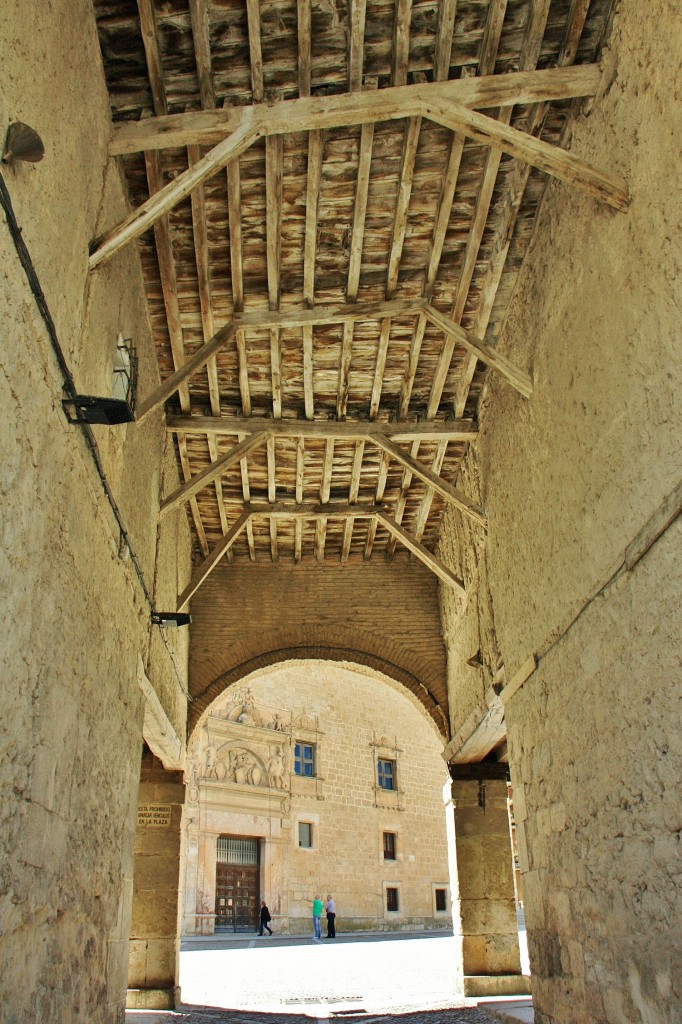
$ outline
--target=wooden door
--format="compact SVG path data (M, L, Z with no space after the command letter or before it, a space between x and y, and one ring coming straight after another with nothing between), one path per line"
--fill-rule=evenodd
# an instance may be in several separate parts
M215 925L216 929L228 929L236 931L256 931L258 927L260 904L259 873L258 840L244 840L237 837L218 837L218 858L216 866L216 882Z

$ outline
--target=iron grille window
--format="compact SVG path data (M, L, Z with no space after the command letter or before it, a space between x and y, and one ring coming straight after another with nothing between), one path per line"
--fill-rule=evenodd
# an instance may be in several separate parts
M298 826L299 848L312 849L312 824L305 822L299 822Z
M379 758L377 764L378 782L378 786L385 790L394 790L396 787L396 782L395 761Z
M219 836L217 843L217 863L236 865L258 865L258 840L248 839L241 839L224 836Z
M446 889L442 888L435 888L435 908L437 912L447 911L447 904Z
M396 860L396 834L389 832L383 832L383 854L385 860Z
M315 776L315 746L312 744L307 744L296 742L294 752L294 771L296 775L311 777Z
M387 887L386 892L386 908L388 912L398 912L399 908L399 891L397 888Z

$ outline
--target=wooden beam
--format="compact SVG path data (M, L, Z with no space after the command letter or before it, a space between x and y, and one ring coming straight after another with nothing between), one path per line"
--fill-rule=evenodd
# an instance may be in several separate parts
M362 89L362 82L364 51L364 43L366 8L366 0L350 0L350 15L348 69L348 87L350 92Z
M369 415L370 420L374 420L378 417L383 381L383 376L387 357L391 323L390 318L386 318L381 322L381 326L373 386L371 395Z
M490 150L487 157L486 164L478 195L474 217L470 227L463 265L459 277L457 288L450 315L450 319L455 323L460 324L465 308L478 257L484 230L487 222L495 184L502 155L500 151ZM446 338L432 383L427 415L435 415L438 409L449 370L457 339L451 335ZM507 121L511 115L511 108L507 108L501 112L501 118ZM471 360L478 359L478 354L470 352Z
M319 439L333 438L339 441L361 441L385 438L394 442L408 442L416 440L434 442L445 439L462 443L474 440L478 432L473 420L411 421L375 422L353 420L349 421L290 419L275 420L269 417L232 417L174 416L167 417L167 431L174 433L187 433L231 435L260 433L266 431L276 437Z
M363 124L361 132L358 162L358 170L351 241L347 289L347 300L352 303L357 297L360 273L368 192L374 133L374 123ZM377 81L373 79L367 83L367 90L362 95L371 94L370 89L376 89Z
M204 344L208 343L215 333L211 298L208 241L205 200L203 185L199 185L191 194L193 236ZM213 415L220 415L220 393L216 357L214 356L206 362L210 403ZM195 166L201 158L199 147L191 146L187 149L189 166Z
M298 505L292 503L278 502L271 504L258 503L252 502L244 509L255 517L273 517L279 519L317 519L338 518L342 519L357 518L369 518L383 512L382 506L378 505L319 504L309 503Z
M521 371L502 355L482 341L472 336L470 332L466 330L430 305L425 308L425 314L428 320L448 334L458 343L476 354L481 360L501 373L510 384L527 399L532 392L532 382L528 375Z
M317 239L319 197L322 171L322 133L318 131L309 133L308 146L308 164L304 261L304 277L303 296L305 304L311 308L314 304L314 285ZM313 325L306 325L303 329L303 369L304 403L306 418L313 419L314 413Z
M240 460L240 468L243 498L245 503L249 502L251 497L250 492L250 484L247 458L245 457ZM251 561L255 561L255 543L252 520L249 520L246 525L247 544ZM242 443L245 439L245 434L237 434L237 442Z
M478 309L472 329L474 335L481 338L485 337L512 237L512 231L531 170L530 164L517 163L514 173L510 176L507 190L509 198L498 234L499 241L493 252L488 270L480 293ZM520 53L519 64L520 71L529 71L535 69L540 53L548 18L551 0L534 0ZM491 150L488 157L476 211L476 220L486 218L490 203L499 165L496 151ZM457 381L454 405L455 415L462 415L478 360L474 353L469 352L466 356ZM541 119L540 107L536 106L531 108L528 126L528 134L536 134L535 129ZM478 234L478 247L482 238L482 228L474 226L471 234ZM500 112L500 119L509 124L508 108ZM484 208L488 191L487 208Z
M196 164L170 182L158 193L129 214L123 221L100 238L93 245L88 268L92 270L114 255L131 240L138 237L189 194L195 188L251 146L253 142L263 134L261 122L255 115L253 121L245 120L241 127L211 150Z
M140 28L145 54L154 110L157 116L167 115L167 102L163 74L157 24L154 4L153 0L138 0L138 9L140 24Z
M303 295L305 306L312 307L314 303L314 285L317 239L319 199L322 170L322 132L314 131L309 134L308 145L308 163L306 205L306 214L304 256L304 274Z
M375 499L378 504L383 501L386 486L388 469L391 457L385 454L382 459L379 468L377 478L376 496ZM370 559L372 552L378 523L378 519L375 515L369 522L368 531L365 547L364 556L365 560Z
M270 440L270 436L267 431L263 431L259 434L252 434L246 439L194 477L177 489L162 502L158 515L162 517L179 507L191 497L218 477L244 458L251 452L262 445L265 440Z
M406 85L409 60L409 47L412 6L412 0L395 0L395 8L393 32L393 53L392 86Z
M280 279L283 163L283 138L279 136L266 138L266 252L269 310L278 310L280 301ZM271 327L270 334L271 373L273 414L276 419L282 416L282 386L280 340L280 332L278 327Z
M298 505L302 504L303 499L304 481L305 449L305 441L302 437L297 440L296 465L295 498ZM300 562L302 555L302 541L303 521L298 518L295 523L294 559L296 563Z
M177 292L177 281L169 222L167 216L162 216L154 226L154 231L159 271L174 369L177 370L184 365L185 358L181 318ZM145 164L150 195L155 194L163 187L161 157L157 151L145 153ZM183 412L188 413L190 409L189 389L186 383L178 389L180 405Z
M200 369L204 366L209 359L225 344L234 336L236 328L232 321L220 329L208 343L203 346L174 373L155 389L151 393L140 405L136 413L136 421L139 423L155 409L161 405Z
M428 115L430 119L456 132L460 132L477 143L491 146L518 159L524 160L539 169L566 182L589 196L622 212L627 211L630 201L627 185L621 177L610 172L596 169L573 153L561 149L478 112L456 104L447 104L437 101L431 105Z
M415 537L420 541L422 536L429 516L435 491L431 488L427 488L417 514L414 531ZM447 451L447 441L440 441L435 454L431 468L434 473L439 474Z
M267 472L268 500L270 504L276 503L276 468L275 439L273 435L269 435L267 442ZM278 547L277 528L275 520L271 518L270 523L271 559L273 562L278 560Z
M479 56L479 75L494 74L495 66L508 0L490 0L486 26L482 40Z
M246 525L249 519L249 512L244 512L221 540L212 550L209 556L194 572L190 582L178 599L178 611L182 611L199 588L227 551L234 543Z
M172 148L193 144L214 145L248 126L258 126L261 135L286 134L417 116L430 117L430 105L440 101L444 108L451 103L478 110L590 96L597 94L602 79L599 65L578 65L567 67L429 82L376 89L369 88L369 78L362 91L323 96L305 96L275 103L190 112L121 123L114 128L110 149L111 156L125 155L149 149Z
M406 232L408 211L411 195L421 122L421 117L408 119L404 140L399 185L395 212L391 247L389 253L386 294L387 299L392 298L397 286L399 267Z
M189 0L189 4L195 55L202 107L208 109L215 107L215 95L213 83L208 10L207 0Z
M374 124L366 124L361 128L352 230L351 237L346 297L349 304L356 304L359 286L367 204L374 133ZM337 393L337 419L344 420L347 414L350 369L352 357L353 321L344 325L343 337L339 369L339 377ZM376 79L370 79L367 84L368 90L375 90L378 84Z
M412 537L394 520L381 510L376 517L383 526L392 534L444 582L466 596L466 591L463 583L437 556L432 553L423 545Z
M311 0L298 0L297 5L298 76L299 90L299 96L309 96L311 91Z
M365 445L365 441L357 441L356 445L351 475L351 479L349 491L349 502L352 507L357 503L358 498L361 473ZM354 523L353 518L349 518L345 525L341 556L341 561L344 562L348 560L352 538Z
M352 320L366 320L379 319L387 314L399 316L410 315L423 309L423 303L395 300L388 303L361 303L347 305L319 306L311 310L274 312L236 313L231 321L219 330L210 341L201 348L177 371L156 388L140 406L136 418L138 422L164 402L214 356L219 349L230 341L238 330L247 328L300 327L311 324L341 323Z
M451 143L447 166L445 171L422 291L424 298L430 299L434 288L450 217L464 146L464 139L460 136L453 136ZM423 312L418 318L412 338L408 360L402 385L399 408L401 417L407 416L427 320Z
M263 65L262 56L260 17L260 0L246 0L248 32L251 67L252 95L255 103L263 102L264 96Z
M443 81L448 79L456 14L457 0L441 0L439 7L439 14L434 63L434 77L436 81Z
M373 441L379 448L389 454L412 474L431 487L447 501L459 509L472 520L485 529L487 528L487 517L485 511L462 493L404 451L400 446L385 438L374 437Z

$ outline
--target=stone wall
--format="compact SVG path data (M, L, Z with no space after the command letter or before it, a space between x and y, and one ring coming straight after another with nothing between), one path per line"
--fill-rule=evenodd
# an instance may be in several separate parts
M178 635L165 646L150 625L150 610L130 558L120 557L120 535L81 428L68 425L62 410L63 378L15 251L4 216L0 213L0 303L3 331L0 353L0 520L0 608L5 628L0 655L3 681L0 703L0 848L0 1001L6 1021L110 1022L121 1019L126 987L134 836L144 703L138 680L139 658L176 733L184 736L186 639ZM43 162L1 168L47 300L68 365L81 392L110 394L112 365L119 332L137 343L143 392L155 383L156 369L134 246L89 280L87 262L89 240L128 212L116 165L106 161L110 124L91 3L63 0L39 7L10 0L0 20L0 125L22 119L40 131L46 150ZM156 558L156 522L162 465L173 483L174 462L164 458L165 439L159 417L144 427L94 428L101 459L150 592L155 586L159 603L175 598L178 575L188 576L189 545L186 525L175 525L173 560Z
M682 944L674 921L679 912L680 773L680 525L669 525L679 508L681 408L674 400L682 378L678 295L680 196L671 187L680 160L672 126L679 119L670 74L680 42L679 18L671 2L647 7L629 0L619 4L605 61L605 91L573 129L572 150L588 161L624 175L632 192L630 212L614 213L556 182L552 182L498 347L533 377L534 395L526 402L492 374L481 406L481 431L458 484L485 504L491 519L487 541L473 538L451 513L445 525L440 553L463 573L472 599L465 607L442 595L453 731L481 704L494 677L509 684L532 655L539 667L505 704L537 1019L543 1022L668 1022L679 1015ZM479 645L483 652L483 669L465 665Z
M421 565L400 559L392 563L376 562L353 564L304 562L297 565L285 562L221 565L212 573L190 604L193 618L190 663L190 687L194 700L191 710L191 726L226 686L259 668L290 658L318 658L357 661L400 681L422 701L443 734L447 735L448 719L444 650L439 611L437 578Z
M277 932L309 933L312 896L332 892L337 902L339 930L452 927L448 858L444 788L449 801L449 778L441 756L442 740L425 710L403 687L375 673L325 661L299 661L262 670L225 692L200 720L188 748L188 799L185 815L186 874L184 928L191 933L213 931L216 846L218 835L254 836L261 840L260 893L268 902ZM298 739L315 746L315 777L305 778L293 774L293 746ZM397 762L397 790L387 792L376 785L377 756ZM383 859L383 831L396 835L396 860ZM312 825L312 849L298 847L298 822ZM386 886L399 889L399 910L386 910ZM235 772L235 754L256 767L256 776ZM435 910L435 886L446 889L446 909ZM278 772L277 749L283 754L284 772Z

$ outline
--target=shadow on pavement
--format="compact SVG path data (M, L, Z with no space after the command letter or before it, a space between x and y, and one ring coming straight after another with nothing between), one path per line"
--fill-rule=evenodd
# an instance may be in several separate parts
M316 941L312 936L302 935L279 935L275 932L272 936L260 936L256 933L224 933L203 937L187 937L182 939L181 951L217 950L239 948L270 948L274 945L281 946L302 946L320 943L325 944L369 943L415 939L435 939L453 937L453 931L447 930L409 932L347 933L338 933L336 939L327 941L325 937Z

